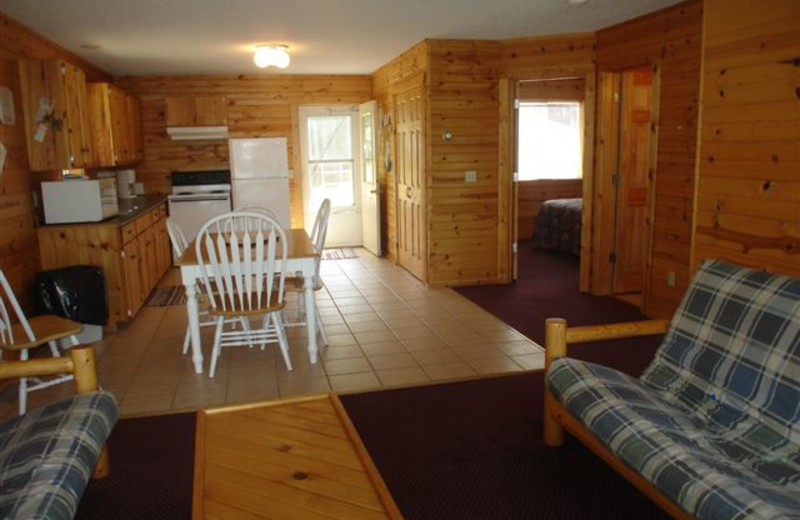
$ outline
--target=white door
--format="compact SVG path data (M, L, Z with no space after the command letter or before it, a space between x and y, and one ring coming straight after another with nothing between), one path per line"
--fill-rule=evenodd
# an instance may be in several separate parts
M380 185L377 178L376 149L376 123L377 117L376 113L377 105L376 101L370 101L359 106L361 157L361 189L363 246L377 256L381 255L380 202Z
M354 105L334 106L299 106L305 228L310 231L321 203L327 197L331 202L331 210L325 246L362 246L360 161L358 121L358 107Z

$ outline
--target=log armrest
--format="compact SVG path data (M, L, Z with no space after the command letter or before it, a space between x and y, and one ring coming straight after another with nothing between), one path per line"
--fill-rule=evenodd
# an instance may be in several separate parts
M566 321L562 318L550 318L546 320L545 337L545 369L549 369L551 361L558 357L567 356L567 345L572 344L663 334L668 330L670 320L647 320L588 326L568 327Z

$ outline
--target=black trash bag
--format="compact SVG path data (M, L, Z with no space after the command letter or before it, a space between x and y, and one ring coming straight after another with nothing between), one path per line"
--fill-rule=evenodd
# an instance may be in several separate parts
M37 274L35 285L35 310L37 314L52 314L69 319L82 324L105 325L108 318L104 278L100 268L92 266L73 266L54 270L44 271Z

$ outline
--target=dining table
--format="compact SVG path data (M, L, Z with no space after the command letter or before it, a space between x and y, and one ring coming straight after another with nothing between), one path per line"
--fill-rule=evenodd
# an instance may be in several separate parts
M314 365L318 360L316 312L316 304L314 296L314 279L316 275L316 264L319 255L304 228L290 228L285 234L288 251L285 269L286 273L300 273L304 280L303 288L305 296L305 317L308 340L308 350L310 361ZM199 374L203 373L203 358L200 329L197 280L202 278L202 269L197 256L196 237L188 246L175 264L180 268L182 282L186 293L186 307L189 323L192 358L195 373ZM276 261L280 269L281 260L280 254Z

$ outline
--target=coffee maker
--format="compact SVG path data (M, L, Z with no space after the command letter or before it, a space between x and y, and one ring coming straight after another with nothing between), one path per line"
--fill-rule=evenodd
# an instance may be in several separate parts
M131 169L127 169L125 170L117 170L116 175L117 190L119 199L132 199L136 197L134 183L135 185L135 170Z

